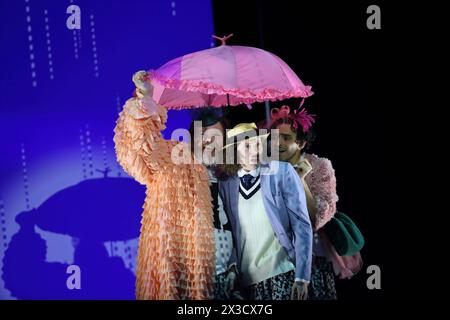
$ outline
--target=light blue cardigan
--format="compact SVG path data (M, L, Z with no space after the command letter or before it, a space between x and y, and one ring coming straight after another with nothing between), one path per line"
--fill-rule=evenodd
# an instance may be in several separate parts
M312 254L312 245L313 233L307 207L305 194L303 185L297 173L289 162L272 161L266 164L261 164L261 173L260 182L265 210L277 238L288 254L291 260L295 265L295 278L310 281ZM225 210L231 223L234 243L233 252L229 261L229 266L235 263L240 266L241 252L240 233L238 219L239 178L235 176L219 182L219 188Z

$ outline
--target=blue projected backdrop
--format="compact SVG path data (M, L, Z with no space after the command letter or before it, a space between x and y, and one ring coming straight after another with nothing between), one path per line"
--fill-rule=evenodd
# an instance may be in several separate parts
M184 54L213 46L211 39L213 32L212 10L210 0L188 1L151 0L93 1L8 0L0 2L0 62L1 66L0 95L0 139L1 143L0 192L0 299L134 299L135 262L145 188L126 175L116 161L113 142L113 130L119 111L134 89L131 78L135 71L156 68L171 59ZM165 137L169 139L172 129L189 126L191 119L189 111L170 111ZM73 264L81 267L81 289L68 290L68 267ZM66 11L71 4L80 7L81 30L70 30L65 23L71 14Z

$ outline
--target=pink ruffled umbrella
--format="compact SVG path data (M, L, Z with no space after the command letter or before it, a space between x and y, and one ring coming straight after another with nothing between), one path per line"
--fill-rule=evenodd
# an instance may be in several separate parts
M250 104L256 102L280 100L296 97L306 98L312 95L311 87L305 85L295 73L282 59L271 53L258 48L242 46L227 46L224 41L232 35L223 38L215 37L222 41L222 45L217 47L188 54L170 61L156 70L150 70L147 74L147 79L152 81L153 89L153 99L162 105L170 109L177 109L210 106L218 107L228 105Z

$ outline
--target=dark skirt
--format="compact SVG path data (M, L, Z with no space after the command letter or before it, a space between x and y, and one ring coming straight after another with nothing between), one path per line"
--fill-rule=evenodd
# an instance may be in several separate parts
M225 272L226 273L216 274L215 277L214 296L214 300L226 300L227 298L225 294L225 281L227 273Z
M295 272L291 271L267 279L242 289L242 293L246 300L290 300L291 296L292 286L295 279ZM337 300L334 274L332 264L324 257L317 257L313 256L311 275L311 281L308 287L308 299L313 300ZM214 299L219 300L223 300L227 299L225 295L224 286L226 272L216 276Z
M309 300L337 300L337 295L336 291L334 274L333 270L332 263L324 257L317 257L313 256L311 275L311 280L310 284L308 288Z
M267 279L247 287L243 289L243 293L246 299L251 300L290 300L291 296L292 287L295 279L295 271L290 271Z

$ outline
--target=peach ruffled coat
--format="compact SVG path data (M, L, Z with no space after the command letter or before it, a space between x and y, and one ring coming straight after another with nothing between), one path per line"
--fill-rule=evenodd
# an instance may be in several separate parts
M215 251L212 206L209 185L209 179L206 169L201 164L174 164L171 160L172 149L180 142L164 140L161 133L167 120L167 110L147 97L143 98L134 97L127 101L116 123L114 140L117 159L125 171L136 180L147 187L141 223L136 276L136 299L211 299L213 294L215 262Z

